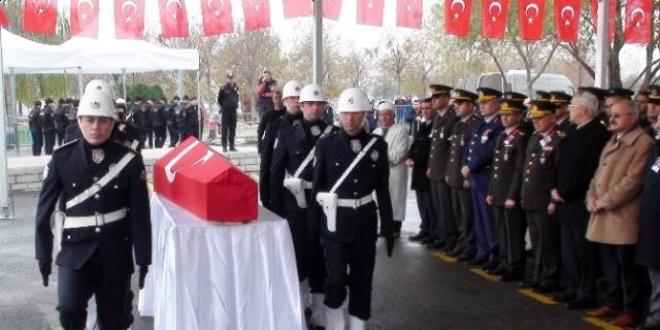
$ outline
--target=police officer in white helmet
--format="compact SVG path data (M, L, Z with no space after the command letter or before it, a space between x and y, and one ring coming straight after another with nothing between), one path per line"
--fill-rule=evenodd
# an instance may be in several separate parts
M141 156L132 149L111 138L115 120L114 104L110 95L100 90L92 89L82 96L77 116L83 137L58 148L44 170L44 178L37 208L35 241L36 255L44 286L48 286L48 278L51 272L54 235L51 228L51 216L60 197L64 200L62 231L58 233L61 249L55 261L59 267L58 294L57 308L60 314L60 323L64 329L84 329L87 315L87 301L92 295L96 296L99 325L103 329L126 329L132 316L126 305L130 291L131 275L134 271L134 259L139 268L139 284L142 288L151 258L151 233L149 203L145 169Z
M389 169L387 144L381 137L370 134L361 129L365 114L370 106L365 92L357 88L348 88L341 93L337 107L342 127L335 133L319 139L316 146L313 191L312 195L322 208L324 214L319 217L322 241L328 268L327 272L325 304L328 308L326 330L345 330L344 317L341 307L346 298L347 286L350 295L348 308L349 318L349 330L365 330L365 321L370 318L371 290L375 260L378 220L380 215L381 231L386 238L387 252L390 257L394 242L392 235L393 218L389 187ZM378 208L372 196L374 190L378 203Z

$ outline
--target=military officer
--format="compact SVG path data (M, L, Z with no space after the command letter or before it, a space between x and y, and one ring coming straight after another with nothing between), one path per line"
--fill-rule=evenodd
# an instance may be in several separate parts
M499 255L497 251L498 244L497 233L491 208L486 204L486 200L491 173L491 168L495 143L497 136L503 129L500 116L498 114L500 108L499 99L502 95L499 91L484 87L478 89L478 101L483 121L470 132L467 152L463 156L461 173L465 179L469 181L473 201L474 217L474 229L477 252L471 264L483 266L484 270L490 271L495 269L499 264Z
M520 194L526 148L529 135L521 126L522 114L525 108L524 102L508 99L503 99L499 110L504 130L498 134L495 144L491 179L488 190L487 203L493 207L493 213L498 236L499 250L499 266L489 273L501 276L502 281L517 281L523 279L525 264L525 241L526 223L524 213L520 207Z
M380 215L381 231L385 235L388 255L391 255L394 242L392 235L393 216L389 191L389 166L386 142L380 137L371 135L362 129L365 113L369 108L367 94L358 88L348 88L341 93L338 103L338 110L342 127L338 132L319 139L316 146L313 188L313 195L323 208L325 215L320 217L320 223L322 230L322 241L328 266L325 303L328 308L326 330L345 330L344 317L341 306L346 298L346 286L350 294L348 306L350 330L365 330L365 321L370 318L371 292L375 259L378 222ZM378 208L372 197L374 190L378 203Z
M134 270L133 255L136 263L140 266L139 283L142 288L151 258L151 237L149 204L145 170L141 156L131 149L110 139L114 120L113 102L111 96L97 89L83 95L77 115L83 138L64 145L56 151L44 171L44 181L37 208L36 223L36 255L44 286L48 286L48 278L51 272L53 241L51 217L60 196L66 201L63 216L61 239L61 250L56 259L59 270L58 293L58 310L60 314L60 323L64 329L85 329L87 302L92 295L96 296L98 315L101 328L114 329L125 329L131 316L126 307L130 290L130 278Z
M271 167L271 210L287 219L291 231L296 258L302 302L307 301L310 287L315 302L312 306L312 321L315 326L326 326L323 317L325 313L323 306L325 277L325 264L318 234L318 230L314 230L314 237L312 238L308 229L308 206L310 202L309 198L311 194L313 170L312 162L314 154L316 141L324 134L331 132L334 127L326 124L322 117L326 104L326 98L320 86L316 84L310 84L301 89L299 101L302 106L303 120L278 131L273 153ZM314 276L309 276L314 272Z
M532 134L534 130L533 123L527 117L527 110L528 102L530 101L527 95L515 92L504 92L502 98L511 101L521 102L525 107L522 113L522 118L520 121L519 129L526 133L528 136Z
M302 114L299 102L300 91L303 87L299 81L289 81L285 86L286 93L283 93L282 99L286 108L286 113L268 124L267 124L263 134L261 154L260 171L259 185L260 193L260 199L263 206L271 210L274 210L271 205L271 190L270 186L271 174L271 165L274 143L280 128L286 130L295 123L298 124L302 119Z
M458 89L454 89L452 96L456 109L459 118L452 130L452 134L450 138L451 143L448 162L446 172L446 180L452 191L452 202L453 218L456 223L459 233L456 247L447 254L457 257L459 261L468 261L474 258L476 251L474 239L473 218L473 203L469 183L463 176L461 172L463 164L463 154L467 152L469 136L483 120L475 115L476 102L478 97L477 95L468 91Z
M40 156L43 143L42 118L41 101L35 101L33 109L29 112L28 117L29 129L31 134L32 142L32 150L33 156Z
M526 152L524 172L521 195L521 206L526 212L534 256L534 269L531 281L521 283L521 286L528 287L540 292L552 292L558 289L560 255L559 242L559 225L555 217L555 205L551 203L551 192L556 175L557 147L564 134L556 127L554 113L557 105L547 101L533 101L529 116L533 122L536 130L529 140Z
M449 158L450 137L454 126L458 120L454 108L449 105L452 87L438 84L428 86L432 89L431 106L435 109L438 114L435 118L432 124L432 138L426 174L430 179L431 193L436 212L435 222L436 234L438 241L429 245L430 248L437 248L441 247L444 252L448 252L454 249L458 235L458 231L455 224L453 217L452 209L451 190L445 179L447 162Z
M647 88L647 90L639 90L635 98L635 102L639 110L640 114L640 118L639 123L640 127L645 129L650 126L650 122L647 118L648 103L650 94L650 92Z
M551 101L551 95L549 92L541 90L539 90L535 92L535 100L542 101Z
M558 106L555 112L556 124L558 129L565 133L568 132L571 126L571 122L569 118L568 106L571 100L572 96L569 95L562 91L550 91L551 97L551 102L556 104Z

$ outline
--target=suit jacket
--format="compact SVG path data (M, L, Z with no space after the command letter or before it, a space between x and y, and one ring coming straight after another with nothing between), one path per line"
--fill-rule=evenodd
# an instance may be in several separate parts
M640 198L644 175L645 165L654 142L641 128L637 127L624 135L616 142L612 138L608 141L601 154L598 167L592 180L586 198L595 198L604 203L604 210L591 215L587 230L587 239L591 241L608 244L633 244L637 242L639 226L638 221L640 210Z
M388 129L387 134L383 136L388 148L388 159L390 167L389 184L389 188L393 211L393 217L396 221L405 219L408 176L408 169L405 163L405 159L409 151L408 142L408 133L406 128L400 124L395 124ZM382 136L383 128L381 126L374 131L374 135Z
M415 136L409 151L407 158L414 160L414 164L412 171L411 189L419 191L430 191L430 179L426 176L426 172L429 156L432 138L431 135L433 129L431 124L433 123L425 122L420 125L419 130Z
M490 122L482 121L474 130L471 135L469 142L468 151L463 156L463 165L470 169L470 177L471 187L483 191L487 191L490 179L491 170L491 166L493 158L493 153L495 146L495 142L499 134L503 129L499 115L492 118Z
M644 184L641 199L641 209L644 211L639 214L639 233L636 250L636 262L643 266L656 269L660 267L660 238L660 223L658 220L660 217L660 203L658 203L658 197L660 194L660 146L656 145L652 149L645 167Z
M493 197L494 200L493 205L500 206L504 206L506 200L511 199L515 201L519 204L523 173L524 169L525 153L529 136L520 127L516 127L509 134L505 131L500 132L495 143L494 155L492 167L491 179L489 187L488 195Z
M428 163L428 168L431 169L431 180L436 181L444 181L445 179L447 164L449 157L451 143L450 138L453 134L453 130L456 124L459 119L453 108L449 108L443 116L439 115L434 119L433 124L431 148Z
M451 138L451 143L448 164L447 162L446 177L447 183L454 188L463 188L464 179L461 173L461 169L463 165L463 154L467 152L467 148L470 135L483 120L475 115L473 115L464 121L459 120L455 124Z
M551 191L556 185L556 177L557 151L560 140L566 135L554 126L545 136L537 132L530 137L527 147L521 194L521 205L524 210L533 211L539 211L546 210L551 200Z
M128 212L125 218L99 227L98 232L96 226L79 228L63 229L61 250L56 259L56 265L78 270L96 253L100 258L102 274L107 277L124 276L133 272L133 248L136 263L142 267L151 264L151 231L149 201L145 168L141 156L137 153L124 169L118 174L94 196L64 211L67 217L92 216L97 212L103 214L127 208ZM35 244L36 250L36 258L40 261L50 262L52 258L53 241L50 220L60 194L65 201L69 201L93 185L102 177L125 155L136 152L118 142L111 140L98 147L104 151L101 163L97 165L92 164L90 155L92 148L86 147L82 140L75 140L70 143L62 146L55 151L45 170L43 184L37 207Z

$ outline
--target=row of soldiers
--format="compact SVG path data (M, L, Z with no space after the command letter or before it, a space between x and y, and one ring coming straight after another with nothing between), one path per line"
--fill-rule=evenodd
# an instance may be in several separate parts
M59 99L56 104L53 99L49 98L44 101L39 100L35 101L33 106L28 115L28 123L32 141L32 150L33 156L40 156L43 148L46 155L51 155L56 144L59 146L63 143L66 129L70 124L75 123L75 117L77 110L78 100L70 99Z
M602 234L594 217L610 210L606 202L615 196L599 197L606 189L595 176L601 154L611 135L615 136L614 148L622 143L629 143L623 137L639 125L643 125L651 136L660 141L656 125L660 103L660 87L652 86L651 91L639 93L638 98L644 106L648 105L648 112L640 115L636 104L631 100L633 92L625 89L613 88L606 90L590 87L579 88L574 97L560 91L548 92L539 91L532 102L524 95L512 92L504 93L488 88L479 88L476 94L442 85L431 85L432 96L421 101L422 123L410 149L409 158L412 167L412 189L416 191L422 221L420 232L410 238L469 265L481 266L488 273L499 276L502 281L519 281L520 286L542 293L560 292L552 297L571 309L584 309L596 306L596 279L599 263L608 286L604 307L587 311L592 316L619 316L610 323L623 327L637 324L641 315L640 294L621 287L636 279L621 280L635 260L634 246L630 254L630 241L610 240L608 234ZM533 264L531 277L526 278L525 235L528 229L532 246ZM629 127L622 124L624 117L632 118ZM615 247L619 244L626 246L625 254ZM637 219L627 219L635 229ZM628 309L636 298L636 310Z

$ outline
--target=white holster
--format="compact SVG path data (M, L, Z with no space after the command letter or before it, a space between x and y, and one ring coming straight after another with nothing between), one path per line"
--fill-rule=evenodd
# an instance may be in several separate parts
M336 222L337 208L338 196L336 193L324 192L318 192L316 198L317 201L322 207L327 219L327 227L330 232L336 232Z
M56 211L52 213L52 218L51 228L53 229L54 239L54 248L56 254L61 248L61 241L64 228L65 213L61 211Z
M294 177L285 178L283 184L285 188L286 188L295 196L298 207L302 208L306 208L307 206L306 198L305 193L305 184L303 179Z

